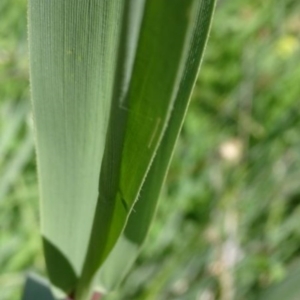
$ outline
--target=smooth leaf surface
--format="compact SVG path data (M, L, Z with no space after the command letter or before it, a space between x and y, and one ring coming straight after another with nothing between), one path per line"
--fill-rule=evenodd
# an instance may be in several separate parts
M171 1L151 0L91 0L47 1L29 0L29 32L32 92L41 195L41 216L46 262L52 283L67 293L76 293L76 299L86 299L91 289L91 285L97 272L112 250L116 267L125 267L121 272L116 269L106 272L108 280L117 281L116 272L123 275L128 271L120 256L126 249L130 263L134 260L145 237L154 213L158 196L187 107L193 85L196 78L208 33L214 4L214 0L175 0ZM129 222L123 235L122 234L129 217Z
M184 57L184 67L182 71L179 87L169 123L148 174L142 187L139 199L135 205L133 211L130 216L124 232L118 241L114 249L101 269L98 275L98 283L103 290L110 290L116 288L126 274L139 252L141 246L145 239L155 212L161 188L168 169L176 141L182 125L188 106L193 86L199 70L209 31L215 3L214 1L204 0L205 1L195 3L191 34L187 43L188 47ZM123 259L126 252L127 260Z
M119 22L123 0L97 1L70 0L66 1L56 0L50 1L30 0L29 5L29 33L32 100L35 124L37 153L41 200L41 216L42 234L69 262L77 276L81 273L97 203L99 174L104 150L113 86L113 79L117 56L116 51L118 43L120 26ZM45 251L47 264L55 266L57 262L51 260L50 249Z
M81 280L83 287L89 282L114 246L125 225L126 221L139 193L166 129L177 97L182 79L186 77L190 85L187 96L183 97L186 103L196 77L199 64L195 64L196 71L191 77L185 69L185 64L193 62L189 56L189 46L199 18L200 2L191 0L183 2L179 0L171 3L153 0L146 2L134 66L130 83L124 102L118 101L118 105L113 106L111 122L112 128L108 133L107 150L101 172L99 198L94 227L84 271ZM104 219L110 231L102 232ZM127 127L120 136L123 126ZM101 245L106 245L102 253ZM117 114L116 121L112 121ZM206 39L206 34L201 37ZM182 118L178 121L181 125Z

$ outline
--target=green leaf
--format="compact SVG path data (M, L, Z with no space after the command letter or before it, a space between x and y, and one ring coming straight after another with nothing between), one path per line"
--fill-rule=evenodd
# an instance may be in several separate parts
M130 212L138 196L156 152L162 139L171 116L180 87L188 90L182 98L187 102L198 71L199 63L190 56L190 47L194 41L192 37L199 28L201 7L201 2L192 0L183 2L178 0L172 3L152 0L146 2L134 66L127 95L123 103L116 99L117 104L112 106L112 112L106 151L100 177L100 183L99 198L94 225L87 258L81 281L80 291L91 280L115 244L123 229ZM195 73L191 74L185 68L186 64L190 65L194 63ZM207 34L207 29L204 33L200 31L204 46ZM161 186L163 176L157 180ZM177 122L181 125L183 114ZM208 15L210 20L211 12L203 11ZM169 147L172 149L175 143ZM143 221L139 226L143 227ZM101 249L102 244L106 246ZM185 82L189 85L185 87ZM176 136L179 129L177 127ZM168 166L168 156L166 164Z
M215 1L207 1L198 2L194 9L192 32L187 43L187 50L184 57L184 66L182 73L178 91L169 123L148 174L142 187L139 197L130 216L124 232L98 274L98 283L103 290L110 290L116 288L127 272L137 256L145 239L155 212L161 188L172 156L173 150L187 110L193 86L196 80L205 47L213 13ZM124 253L126 253L126 261L124 258Z
M42 235L67 259L74 270L64 275L75 273L79 277L83 266L97 203L99 174L104 151L113 87L113 81L118 47L122 0L99 1L71 0L66 1L56 0L49 1L29 0L29 32L32 102L36 135L36 143L41 201L41 217ZM58 262L51 260L51 249L45 249L47 263L55 266Z
M136 1L132 0L89 0L49 1L29 0L29 31L32 91L41 196L41 219L46 261L51 281L67 293L76 292L76 299L85 299L96 274L112 250L119 253L127 249L132 261L146 235L154 213L158 196L187 107L193 85L196 78L207 37L215 0L175 0L171 1L151 0ZM108 276L113 279L116 269ZM123 235L122 234L129 217L129 222ZM120 246L113 249L119 239Z

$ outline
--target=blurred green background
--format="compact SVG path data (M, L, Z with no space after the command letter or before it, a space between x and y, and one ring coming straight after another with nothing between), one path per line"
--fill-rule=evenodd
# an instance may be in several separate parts
M155 220L146 243L137 262L120 289L105 299L162 300L172 299L189 300L208 300L257 299L260 291L287 278L291 272L300 279L300 272L297 266L300 255L300 18L300 2L295 0L221 0L218 5L210 38L200 76L195 88L190 109L180 137ZM33 143L29 96L26 14L26 0L0 0L0 283L0 300L16 300L20 298L25 273L30 270L44 274L44 266L39 235L38 192ZM296 298L285 294L284 299L300 299L300 293Z

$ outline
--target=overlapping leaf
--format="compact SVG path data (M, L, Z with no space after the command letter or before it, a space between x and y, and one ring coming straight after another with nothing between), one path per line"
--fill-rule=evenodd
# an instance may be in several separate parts
M29 21L32 93L41 194L41 211L42 229L47 266L50 278L55 285L69 293L76 293L76 299L84 299L88 293L95 274L115 245L123 230L129 217L129 222L123 237L139 247L144 239L154 212L159 192L185 112L201 59L206 40L214 4L214 0L175 0L171 1L151 0L82 0L50 1L30 0L29 11ZM135 212L130 214L134 205Z
M215 3L209 0L207 1L198 2L194 9L193 19L191 23L191 33L188 41L186 42L188 46L185 54L183 57L184 68L182 70L180 82L178 91L167 129L160 144L156 155L144 182L142 186L139 198L129 218L124 232L98 274L98 283L102 289L107 290L115 288L123 278L136 258L148 232L156 207L160 192L172 155L173 150L185 116L188 106L192 89L198 73L206 42ZM124 250L128 259L124 260Z

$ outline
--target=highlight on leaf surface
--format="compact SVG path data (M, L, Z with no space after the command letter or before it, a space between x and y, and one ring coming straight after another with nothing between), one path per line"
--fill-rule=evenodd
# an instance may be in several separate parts
M47 268L51 282L66 293L75 293L77 299L86 299L93 286L99 284L99 278L106 278L103 287L108 290L114 288L121 279L136 256L145 237L154 214L158 197L183 120L194 83L199 69L209 30L214 6L214 0L175 0L171 1L151 0L81 0L51 1L29 0L29 31L32 101L35 125L37 154L41 200L41 222ZM119 256L126 251L131 261L125 264Z

